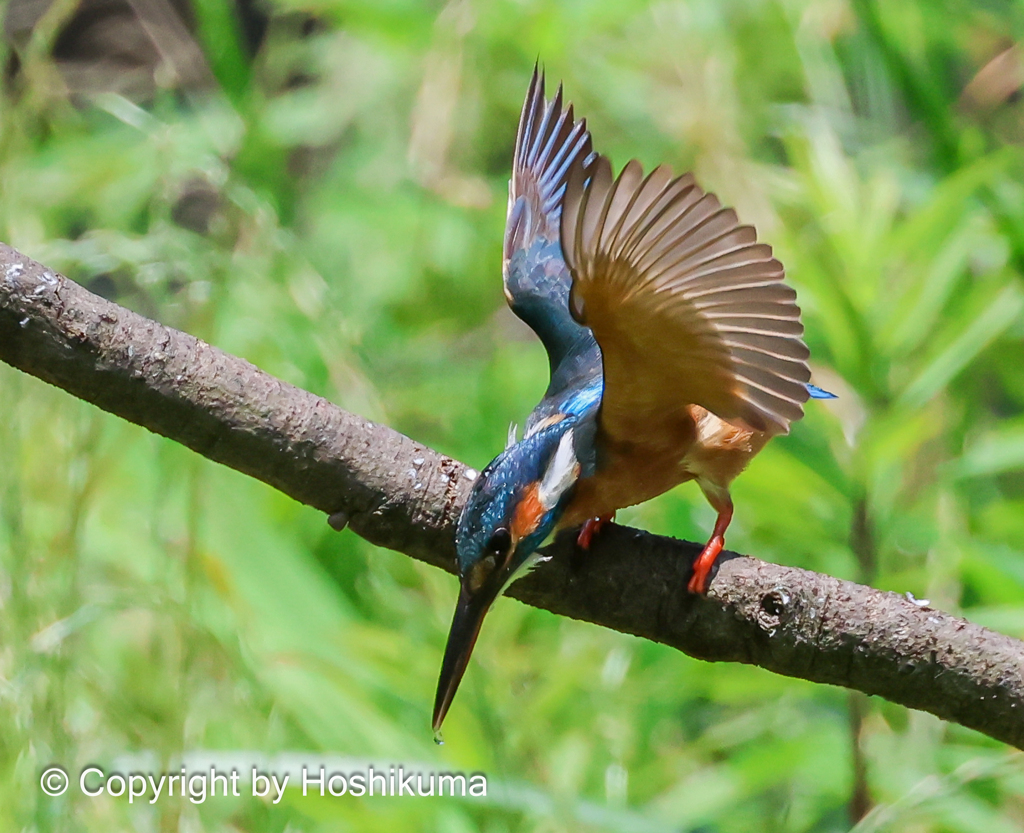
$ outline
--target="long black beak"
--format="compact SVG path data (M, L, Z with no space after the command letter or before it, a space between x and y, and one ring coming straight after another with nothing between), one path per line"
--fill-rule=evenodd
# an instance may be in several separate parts
M432 725L435 732L439 730L450 706L466 669L484 618L495 597L490 587L486 585L472 595L462 584L446 647L439 679L434 708Z

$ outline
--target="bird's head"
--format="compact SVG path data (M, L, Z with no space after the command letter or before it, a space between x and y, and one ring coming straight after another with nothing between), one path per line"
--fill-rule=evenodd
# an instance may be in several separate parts
M511 581L523 574L535 562L537 550L554 529L580 473L580 466L575 446L574 419L568 418L540 430L520 442L512 444L483 470L475 482L459 521L456 536L456 551L460 582L460 592L444 656L434 708L433 729L439 729L460 683L485 615L491 605Z

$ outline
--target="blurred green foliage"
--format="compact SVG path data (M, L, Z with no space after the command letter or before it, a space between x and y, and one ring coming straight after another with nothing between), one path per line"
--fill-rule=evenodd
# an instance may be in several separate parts
M835 403L814 403L789 437L775 441L737 482L730 548L902 592L1024 638L1024 124L1021 4L956 0L682 0L675 2L277 0L260 9L194 0L189 27L163 43L153 77L65 54L75 2L55 2L30 33L3 46L8 70L0 108L0 238L124 305L199 336L278 375L479 467L501 448L508 422L523 419L547 383L542 348L505 308L499 285L506 182L519 107L537 55L588 119L598 148L613 158L690 169L774 245L800 295L817 382L841 395ZM452 577L328 528L321 514L0 365L0 823L2 829L564 831L849 831L883 831L995 833L1024 827L1024 769L1020 757L973 732L857 694L774 676L757 668L699 663L666 648L501 600L491 614L439 748L430 741L429 710L456 587ZM52 762L72 772L146 755L156 771L176 767L181 754L198 750L268 756L293 753L488 775L488 799L304 798L292 789L279 805L249 798L128 804L125 799L42 796L38 774ZM714 518L695 488L685 486L619 518L661 533L703 541Z

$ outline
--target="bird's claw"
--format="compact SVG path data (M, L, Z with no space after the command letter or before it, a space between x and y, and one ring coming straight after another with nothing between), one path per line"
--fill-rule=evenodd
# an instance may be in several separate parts
M611 514L593 518L586 520L580 529L577 539L577 546L584 551L589 550L594 536L599 532L601 528L614 519L614 513Z

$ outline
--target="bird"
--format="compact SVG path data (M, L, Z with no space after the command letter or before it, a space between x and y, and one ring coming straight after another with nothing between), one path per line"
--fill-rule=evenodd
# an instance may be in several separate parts
M515 144L503 249L503 289L510 308L540 337L549 358L550 381L542 399L527 418L522 440L512 425L505 448L476 478L456 526L455 545L460 589L440 672L433 713L436 737L461 681L487 611L507 586L537 563L541 545L559 530L580 527L576 544L584 550L617 510L645 501L693 479L718 515L710 538L695 561L688 591L703 595L734 511L728 486L772 437L787 433L808 399L833 397L812 384L795 290L784 282L784 268L754 229L697 184L691 173L675 176L665 164L646 174L635 159L614 176L609 158L595 152L585 119L576 120L560 84L552 99L546 99L544 74L535 66L521 113Z

